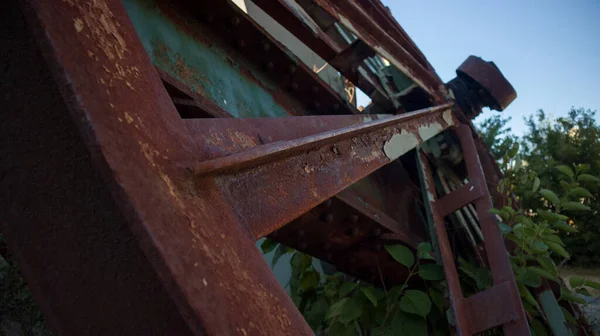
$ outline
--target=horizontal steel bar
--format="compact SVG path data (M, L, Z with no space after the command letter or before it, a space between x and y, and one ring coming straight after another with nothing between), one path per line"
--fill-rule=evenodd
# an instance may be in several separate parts
M467 183L456 190L449 193L435 202L435 208L443 218L444 217L452 213L473 202L483 196L481 188L477 184L471 183Z
M202 163L193 168L196 178L197 189L201 190L205 184L214 179L228 197L240 219L257 239L274 231L352 184L407 152L430 137L453 125L454 121L448 104L408 115L391 117L299 139L259 146L240 153Z
M279 156L290 155L301 152L313 147L326 145L341 140L356 136L387 127L397 125L413 120L433 114L437 112L447 111L449 118L451 118L451 111L448 109L453 105L449 103L434 107L420 110L379 120L375 120L364 124L351 126L341 129L327 132L294 140L269 144L253 148L247 151L217 159L203 162L197 165L193 169L193 173L199 176L202 175L224 173L250 167L275 158Z
M517 320L518 316L517 311L518 307L515 307L514 302L511 298L515 296L511 289L512 288L509 282L503 282L469 297L464 300L466 304L469 320L471 324L472 332L476 334L492 328L498 326Z

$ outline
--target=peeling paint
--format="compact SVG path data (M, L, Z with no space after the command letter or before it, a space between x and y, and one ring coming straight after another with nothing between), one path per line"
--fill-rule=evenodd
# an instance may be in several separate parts
M436 123L433 123L421 126L418 129L419 136L421 137L422 141L425 141L431 138L440 133L443 129L443 128L439 123L435 122Z
M387 157L392 161L398 158L414 148L419 144L417 137L413 134L406 131L407 130L402 130L400 134L394 134L384 145L383 149Z
M443 120L448 124L446 125L450 126L454 125L454 120L452 115L452 111L450 110L445 110L447 111L443 112Z

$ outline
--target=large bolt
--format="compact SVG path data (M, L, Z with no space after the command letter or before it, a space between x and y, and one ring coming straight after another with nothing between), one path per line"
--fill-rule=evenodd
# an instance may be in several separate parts
M334 218L333 214L329 213L323 213L321 216L320 220L326 223L330 223L333 222Z

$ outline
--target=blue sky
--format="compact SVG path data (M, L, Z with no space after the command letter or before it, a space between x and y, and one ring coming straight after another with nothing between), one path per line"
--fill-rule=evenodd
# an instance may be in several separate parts
M600 110L600 0L494 1L434 0L383 0L397 20L422 51L445 83L455 76L455 70L470 54L479 56L488 61L494 61L517 91L518 97L503 113L512 116L511 127L515 133L521 134L524 128L522 118L541 108L555 117L566 114L571 106ZM481 116L486 117L499 112L487 111Z

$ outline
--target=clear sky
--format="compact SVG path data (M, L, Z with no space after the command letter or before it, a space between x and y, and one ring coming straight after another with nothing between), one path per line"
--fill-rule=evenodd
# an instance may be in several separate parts
M517 91L518 97L503 113L512 116L511 128L519 135L524 129L522 118L541 108L555 117L566 114L572 105L600 111L600 0L503 0L499 1L477 0L383 0L399 23L422 51L445 83L455 77L455 70L470 54L482 57L486 61L494 61ZM486 111L478 120L498 112Z

